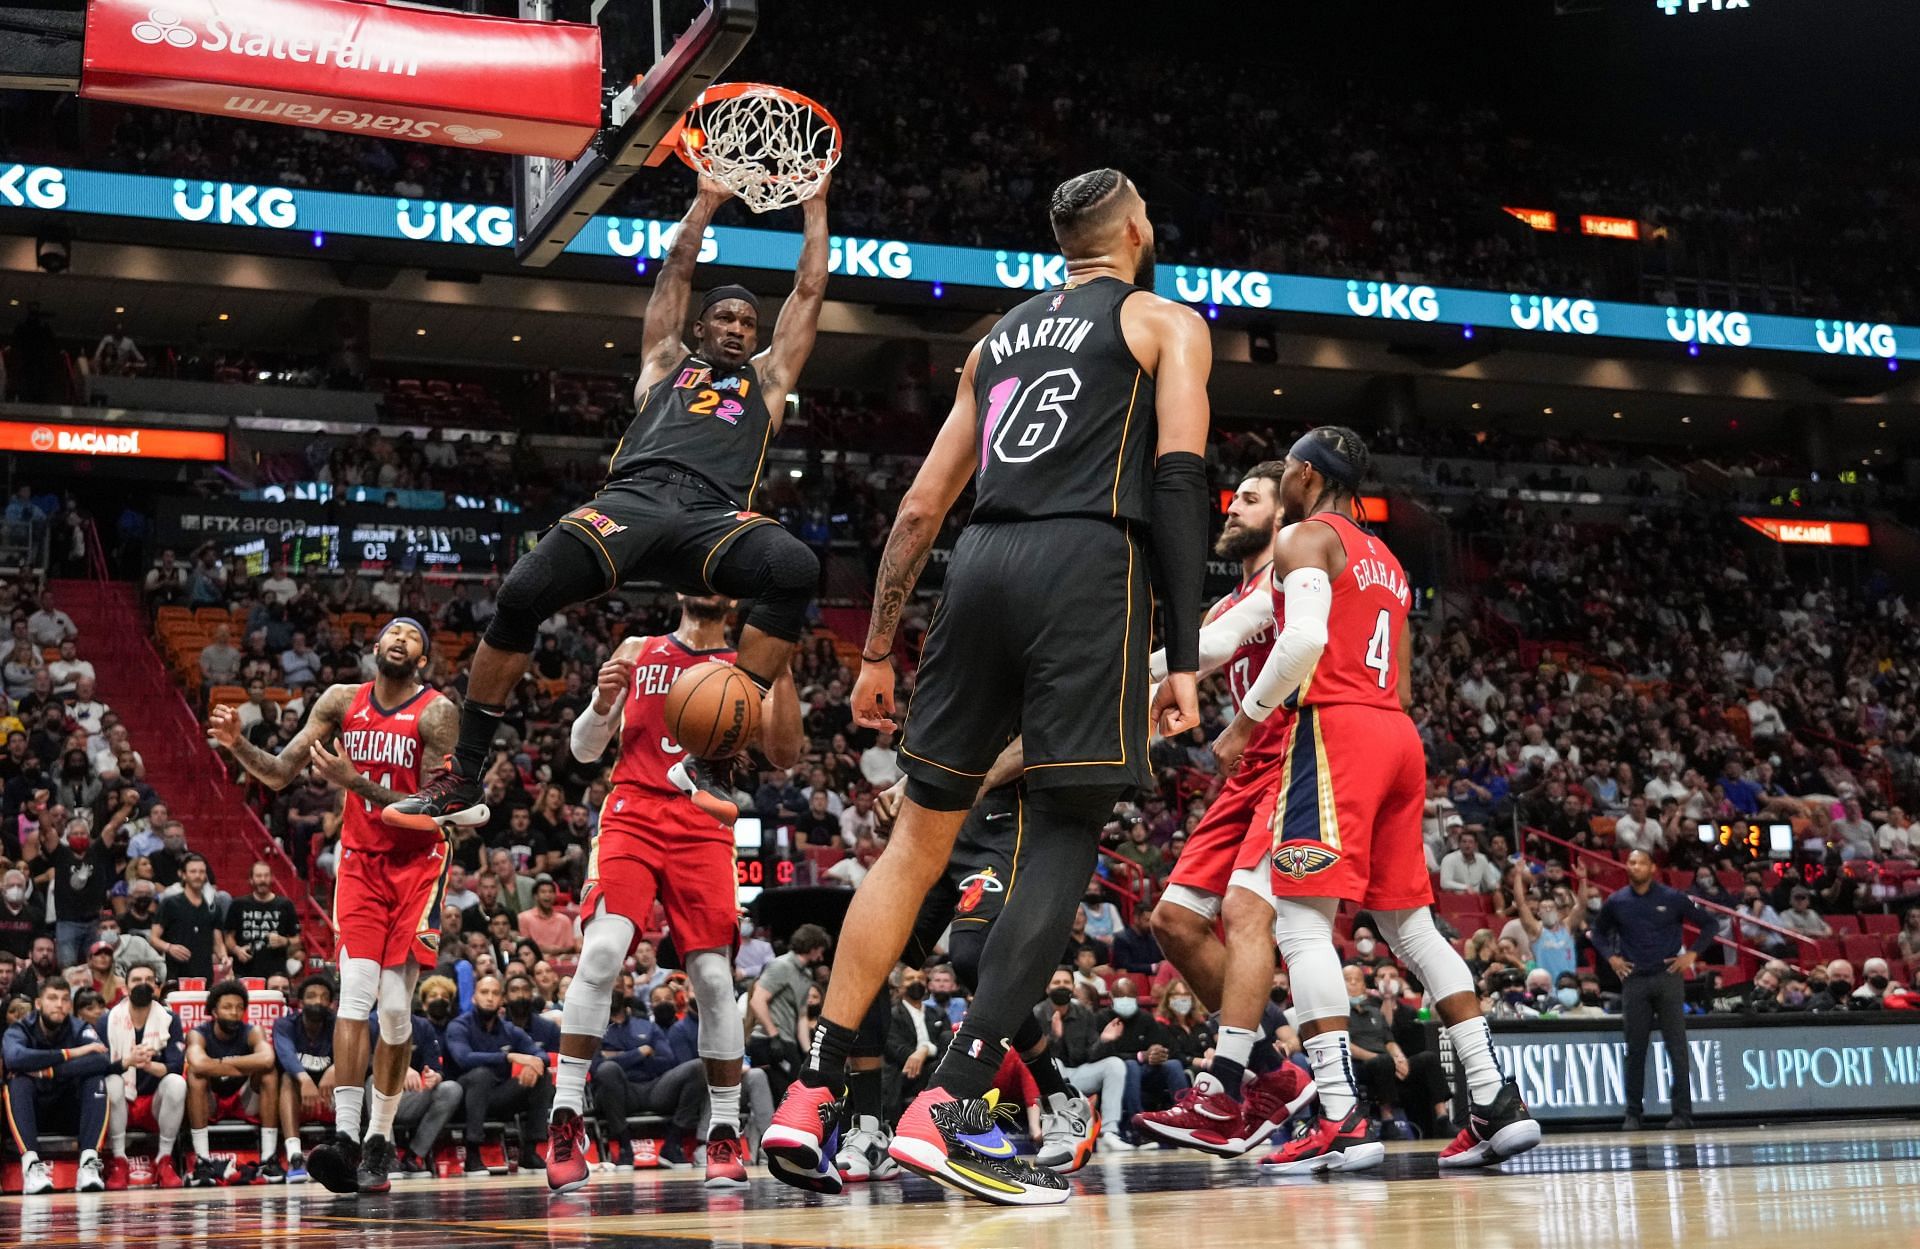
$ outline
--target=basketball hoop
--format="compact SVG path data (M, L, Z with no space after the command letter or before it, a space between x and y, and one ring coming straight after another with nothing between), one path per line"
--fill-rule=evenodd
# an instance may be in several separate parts
M678 156L694 170L723 183L756 214L793 206L814 196L842 155L840 126L824 107L798 92L766 84L735 83L709 87L688 111L673 142Z

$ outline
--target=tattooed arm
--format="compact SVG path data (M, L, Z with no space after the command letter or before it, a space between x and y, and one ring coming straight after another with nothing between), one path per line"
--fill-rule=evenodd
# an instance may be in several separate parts
M855 722L865 727L893 729L893 675L891 656L900 617L948 512L977 468L977 413L974 398L974 379L980 350L977 343L963 368L952 409L900 506L885 548L874 591L874 602L860 675L851 701Z
M216 706L209 715L208 730L210 740L226 749L247 772L272 789L282 790L307 767L315 743L338 733L357 688L343 683L328 687L313 706L306 723L278 756L267 753L248 740L240 724L236 708L229 705Z

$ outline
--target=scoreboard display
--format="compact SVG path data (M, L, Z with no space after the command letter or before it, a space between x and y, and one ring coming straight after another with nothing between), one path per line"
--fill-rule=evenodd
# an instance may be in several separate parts
M751 904L765 888L789 887L795 883L795 866L791 859L791 829L783 825L768 831L757 817L743 816L736 820L734 828L737 903L742 909Z

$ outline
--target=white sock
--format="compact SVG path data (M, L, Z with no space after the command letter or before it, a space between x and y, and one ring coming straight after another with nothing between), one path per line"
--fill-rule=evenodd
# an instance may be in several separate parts
M739 1134L740 1085L721 1087L709 1083L710 1111L708 1138L712 1138L715 1129L725 1129L728 1136L736 1138Z
M401 1097L400 1093L388 1094L375 1087L371 1095L371 1112L368 1136L380 1136L391 1141L396 1114Z
M1244 1068L1250 1061L1253 1045L1260 1035L1258 1030L1223 1025L1219 1030L1215 1048L1216 1056L1237 1063Z
M159 1137L156 1158L167 1158L172 1157L177 1141L177 1135L162 1133Z
M347 1140L357 1142L361 1139L362 1114L365 1102L365 1090L362 1085L336 1087L333 1094L335 1117L335 1127L338 1135Z
M111 1132L111 1149L114 1156L123 1158L127 1157L127 1134L125 1128Z
M284 1143L284 1149L287 1160L291 1163L298 1163L302 1160L303 1154L302 1144L297 1134L292 1134Z
M1341 1028L1316 1035L1303 1041L1312 1068L1323 1117L1336 1121L1343 1120L1357 1105L1357 1090L1352 1066L1348 1030Z
M1489 1026L1483 1016L1449 1026L1445 1030L1470 1091L1471 1100L1477 1105L1489 1104L1498 1094L1504 1080L1496 1062Z
M210 1145L208 1137L208 1128L195 1128L190 1130L194 1154L200 1159L204 1159L210 1156Z
M589 1058L577 1058L562 1053L559 1058L556 1076L556 1089L553 1107L554 1112L569 1111L576 1114L583 1113L585 1087L591 1063Z
M268 1128L262 1127L261 1134L260 1157L265 1160L271 1160L277 1155L279 1147L279 1131L275 1128Z

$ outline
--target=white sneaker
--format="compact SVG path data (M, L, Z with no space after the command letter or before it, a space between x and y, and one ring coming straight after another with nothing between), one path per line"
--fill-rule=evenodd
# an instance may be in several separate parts
M77 1166L75 1191L81 1193L104 1191L105 1187L102 1162L97 1152L89 1151L82 1156Z
M1099 1139L1099 1149L1103 1151L1118 1152L1133 1152L1139 1147L1124 1139L1118 1132L1109 1131L1102 1134Z
M899 1177L900 1168L889 1152L892 1140L891 1128L874 1116L858 1116L833 1162L843 1182L866 1182L890 1180Z
M1080 1169L1092 1156L1100 1131L1100 1121L1085 1097L1056 1094L1048 1098L1041 1117L1042 1137L1035 1164L1068 1175Z
M43 1160L36 1160L27 1167L24 1175L22 1192L25 1197L46 1194L53 1189L53 1170L50 1162Z

